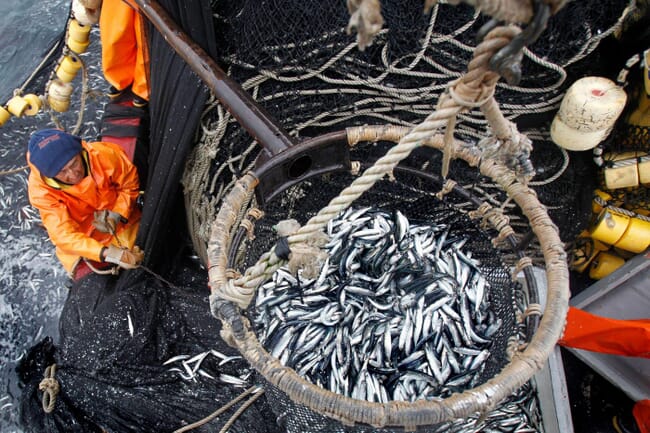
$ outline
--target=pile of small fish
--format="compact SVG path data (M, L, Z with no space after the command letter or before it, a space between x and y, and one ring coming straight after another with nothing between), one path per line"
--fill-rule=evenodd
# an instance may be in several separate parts
M245 387L250 386L248 380L251 374L250 370L245 371L243 375L237 376L217 371L215 373L215 368L220 367L238 360L242 359L240 355L230 356L213 349L192 356L185 354L177 355L166 360L162 365L169 366L169 372L177 372L182 379L187 380L196 381L199 376L237 387ZM217 359L210 368L203 368L205 361L211 358Z
M360 400L379 402L443 398L454 392L473 387L478 383L486 361L490 356L491 338L503 323L490 308L488 283L479 269L479 262L462 250L468 237L451 235L449 226L442 224L412 224L398 211L389 213L367 207L359 209L349 209L328 223L328 257L317 279L307 279L290 274L286 269L279 269L271 280L258 289L254 321L260 341L273 356L311 382L331 391Z

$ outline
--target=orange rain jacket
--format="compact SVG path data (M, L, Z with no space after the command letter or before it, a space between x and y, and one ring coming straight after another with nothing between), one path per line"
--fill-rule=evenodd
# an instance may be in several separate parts
M146 39L144 31L145 27L140 16L136 5L131 1L127 2L122 0L103 0L99 22L101 47L102 51L102 65L105 78L113 86L119 90L123 90L131 85L134 94L149 101L148 72L148 52Z
M78 185L62 185L53 179L44 177L32 164L28 182L28 193L31 204L40 211L41 218L51 240L55 246L57 256L70 276L81 257L100 262L100 253L102 248L110 244L133 248L141 214L135 204L139 191L139 182L136 168L127 157L120 147L112 143L104 142L89 143L82 141L84 156L88 169L88 174ZM111 234L99 232L92 224L95 210L111 210L126 218L129 222L118 224L116 240Z
M567 316L567 322L563 335L557 343L563 346L603 353L627 356L650 358L650 319L620 320L603 317L592 314L574 307L570 307ZM650 400L639 400L633 408L633 415L641 433L650 433Z

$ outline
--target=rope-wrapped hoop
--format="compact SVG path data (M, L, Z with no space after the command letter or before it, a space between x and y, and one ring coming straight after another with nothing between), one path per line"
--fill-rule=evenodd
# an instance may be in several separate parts
M452 156L478 166L480 172L496 181L519 206L529 221L539 240L545 258L548 287L547 300L539 328L523 352L518 353L498 375L482 385L451 396L441 401L391 402L382 404L356 400L330 392L308 382L290 368L283 366L262 347L254 333L244 326L239 337L231 340L246 359L273 385L288 395L294 402L304 405L317 412L348 424L362 423L378 427L397 426L408 428L435 424L485 411L495 406L530 379L541 368L553 349L563 329L569 297L566 255L555 226L532 190L518 180L512 171L491 160L479 160L475 153L462 146L457 146ZM247 196L253 193L256 183L255 177L249 174L243 177L227 197L217 217L209 245L211 300L213 304L226 299L225 290L235 287L233 279L226 279L227 256L231 238L229 235L234 227L240 206L247 202ZM387 136L394 136L399 129L388 130L384 127L360 127L348 129L348 135L356 140L371 137L380 140L385 138L381 131L388 131ZM443 146L442 135L426 141L428 146L441 150ZM245 323L244 316L230 316L228 326L234 322ZM280 260L267 253L272 262Z
M334 393L309 383L290 368L284 366L263 348L236 307L247 308L259 285L268 280L283 262L273 251L267 252L239 278L228 270L228 255L232 244L233 234L258 182L253 174L248 174L239 180L225 199L216 218L208 246L209 278L212 293L210 299L213 313L223 321L226 337L268 382L286 394L295 402L345 424L363 424L378 427L399 427L409 430L469 416L476 413L490 410L524 384L541 368L553 349L563 329L569 296L566 255L556 227L525 180L493 154L483 160L477 148L453 139L452 131L439 135L438 130L450 124L458 113L478 102L498 139L509 140L516 131L512 124L504 119L489 88L497 83L498 76L487 68L488 51L493 52L508 43L515 33L511 28L500 28L486 37L485 45L477 47L474 60L470 64L468 74L455 83L454 96L441 97L436 111L421 124L410 130L389 126L348 128L347 135L350 146L362 141L398 141L397 145L354 181L306 224L288 238L289 246L306 243L330 220L383 177L387 175L416 147L427 146L444 151L447 158L463 160L497 183L519 207L539 240L546 264L547 300L539 327L521 353L516 350L511 360L499 373L485 383L438 401L429 401L373 403L357 400ZM500 236L506 236L511 229L506 221L494 212L486 212L485 220L499 227Z

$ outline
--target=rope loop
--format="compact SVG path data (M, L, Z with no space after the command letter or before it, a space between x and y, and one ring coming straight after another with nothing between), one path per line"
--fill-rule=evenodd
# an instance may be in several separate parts
M55 378L56 368L56 364L52 364L45 369L44 378L39 384L39 390L43 392L42 402L42 406L45 413L51 413L54 409L56 401L56 398L60 390L60 386L58 382Z
M527 256L525 256L518 260L512 273L512 279L515 280L517 275L522 271L525 267L532 266L533 263L531 258Z
M531 303L524 312L523 314L523 318L526 318L533 315L540 316L543 314L543 310L542 306L538 303Z
M255 239L254 230L254 224L248 219L243 219L240 224L240 227L242 227L246 230L247 234L247 238L250 240L254 240Z
M441 200L445 197L444 196L451 192L457 184L458 183L451 179L446 179L440 191L435 194L436 197Z
M491 85L484 83L480 83L478 96L476 100L474 98L470 99L462 96L471 92L467 91L467 90L459 94L459 88L468 88L468 85L461 81L461 79L458 79L451 83L448 89L448 93L452 100L462 107L467 108L479 108L493 98L495 91L495 85Z

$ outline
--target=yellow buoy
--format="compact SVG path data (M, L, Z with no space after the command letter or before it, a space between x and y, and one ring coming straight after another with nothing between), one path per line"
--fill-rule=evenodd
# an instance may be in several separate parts
M628 251L635 253L644 252L650 243L650 222L637 218L631 218L625 232L615 244L616 247Z
M62 82L68 83L72 81L76 75L77 71L81 68L81 63L76 57L70 56L65 56L59 65L56 71L57 76Z
M73 89L72 85L64 82L58 79L55 79L50 82L48 90L48 98L47 98L49 106L55 111L60 112L64 112L68 110L70 103L70 99Z
M590 278L598 280L607 276L625 264L625 260L617 255L609 252L600 252L594 260L592 261L589 273Z
M17 117L21 117L24 113L24 111L28 108L29 104L22 96L16 95L9 100L7 104L8 111L13 115Z
M89 39L89 35L91 28L91 26L84 25L80 23L75 19L71 19L68 29L69 36L69 40L71 39L80 42L87 42Z
M608 209L603 209L600 213L594 225L590 231L591 237L610 245L616 244L625 232L629 223L630 219L628 216L616 213Z
M631 187L635 187L639 185L639 174L637 164L637 157L643 154L640 152L625 152L621 153L609 153L604 156L604 160L609 162L603 170L606 189L617 189Z
M78 54L80 54L84 53L87 49L90 43L90 41L82 42L80 42L72 40L68 40L67 45L70 50Z
M627 97L625 92L611 80L601 77L585 77L574 82L563 98L560 108L551 125L551 136L554 142L565 149L579 151L592 149L608 136L615 122L623 110Z
M0 127L2 127L11 117L11 113L4 107L0 106Z
M28 94L23 97L28 102L28 106L24 112L25 115L29 116L33 116L37 114L42 106L42 102L39 96L34 94Z
M81 24L75 19L71 19L68 29L68 35L67 46L74 52L78 54L85 52L90 43L89 38L89 34L91 26Z

